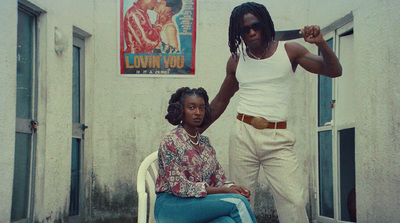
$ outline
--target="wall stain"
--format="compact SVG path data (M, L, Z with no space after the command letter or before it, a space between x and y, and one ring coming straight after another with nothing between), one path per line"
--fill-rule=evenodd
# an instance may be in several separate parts
M130 184L117 181L115 188L113 193L111 193L107 185L100 185L96 181L93 185L95 186L92 188L91 211L91 215L87 217L85 222L105 223L108 222L135 222L137 219L137 204L138 198L136 188Z
M36 218L33 222L36 223L61 223L68 222L68 216L69 218L68 209L66 205L65 205L63 209L59 208L59 211L55 213L55 217L54 215L53 217L54 213L55 212L51 211L49 216L42 220L40 220Z
M259 182L258 184L257 182L256 191L255 204L254 213L257 220L257 222L262 223L279 223L279 222L274 202L272 195L268 187L262 187Z
M256 218L258 223L279 223L279 221L274 201L273 197L268 186L258 182L255 190L256 192L255 203L254 214ZM309 203L307 201L305 208L306 211L309 218L310 220L311 218L310 212L311 208L311 207Z

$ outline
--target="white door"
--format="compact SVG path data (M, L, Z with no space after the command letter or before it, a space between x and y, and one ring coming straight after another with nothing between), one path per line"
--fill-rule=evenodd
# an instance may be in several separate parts
M335 29L328 33L324 36L330 46L339 58L344 72L340 78L332 79L320 75L318 78L318 121L317 133L318 139L315 181L314 185L316 204L316 219L313 221L322 222L355 222L356 205L355 202L355 157L354 153L355 145L355 117L356 113L355 109L356 105L355 88L356 84L355 79L353 57L354 54L353 49L353 24L350 22Z

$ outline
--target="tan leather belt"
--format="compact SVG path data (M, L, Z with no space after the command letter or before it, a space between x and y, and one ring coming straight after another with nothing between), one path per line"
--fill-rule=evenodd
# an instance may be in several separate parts
M286 129L287 124L285 120L285 122L270 122L264 118L262 117L255 117L247 115L241 114L240 113L237 115L237 119L246 123L253 126L254 128L259 129Z

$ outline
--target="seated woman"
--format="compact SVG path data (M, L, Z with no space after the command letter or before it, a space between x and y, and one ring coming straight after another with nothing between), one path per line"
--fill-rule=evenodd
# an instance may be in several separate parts
M159 170L156 182L156 189L157 197L154 210L155 218L158 223L194 223L217 222L242 222L246 223L257 222L248 202L251 192L242 186L237 186L226 178L223 170L216 158L216 153L210 143L209 138L200 134L197 129L209 123L211 117L207 92L203 88L193 89L184 87L177 90L171 97L165 118L173 125L179 125L165 136L160 145L158 157Z

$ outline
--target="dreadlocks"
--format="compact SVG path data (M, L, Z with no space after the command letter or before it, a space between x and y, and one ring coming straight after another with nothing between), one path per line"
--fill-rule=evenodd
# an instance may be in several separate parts
M264 5L253 2L247 2L235 7L232 12L230 17L229 32L229 43L230 51L233 56L237 57L240 52L239 46L241 45L243 54L244 54L243 46L240 32L240 28L243 18L244 14L250 13L257 17L261 22L263 26L263 37L268 41L273 41L275 37L275 32L274 25L269 13Z

